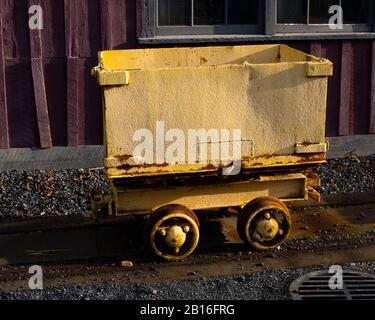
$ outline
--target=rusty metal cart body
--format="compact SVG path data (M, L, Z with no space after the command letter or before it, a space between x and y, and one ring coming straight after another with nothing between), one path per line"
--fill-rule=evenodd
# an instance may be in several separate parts
M238 231L242 239L257 249L264 250L280 245L288 236L291 229L289 211L284 202L305 200L311 197L319 201L319 195L313 188L320 183L315 174L317 168L326 161L327 144L325 134L328 77L334 72L331 61L314 57L284 45L262 45L257 46L203 47L112 51L99 52L99 66L92 71L103 91L104 132L106 151L104 165L112 186L111 195L93 195L93 209L98 214L105 212L111 215L150 215L145 227L146 244L159 256L168 260L183 259L193 252L199 241L199 221L196 210L215 208L241 207L242 211L238 219ZM176 134L167 136L170 129L175 129L189 139L192 128L201 134L193 144L197 157L191 161L168 162L163 157L167 148L177 140ZM148 137L139 138L138 132L150 132L157 143L152 144L151 157L135 156L134 150ZM241 145L241 156L218 157L217 150L231 144ZM213 128L220 130L240 130L241 137L209 135ZM233 169L237 160L241 169L236 175L222 174ZM191 148L186 147L178 159L190 159Z

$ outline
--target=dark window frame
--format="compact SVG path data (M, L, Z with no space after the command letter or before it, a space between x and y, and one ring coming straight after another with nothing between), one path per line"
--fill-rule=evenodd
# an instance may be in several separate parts
M259 6L260 14L258 25L234 25L190 26L157 26L158 19L157 0L144 0L143 21L143 32L142 39L163 38L184 37L185 39L189 37L193 39L197 37L214 37L247 36L250 38L258 39L263 36L281 36L285 35L292 36L298 36L306 34L315 35L321 34L330 37L334 38L341 35L369 34L370 35L375 32L375 3L370 0L369 20L369 24L345 24L343 30L332 30L326 25L288 24L277 24L277 0L267 0L261 1Z
M374 23L374 10L375 6L372 0L369 0L369 10L368 23L364 24L344 24L343 29L339 29L331 30L327 24L285 24L277 23L277 0L266 0L266 28L265 33L269 35L284 34L318 33L333 34L347 33L366 32L374 32L375 28Z
M145 29L146 37L169 36L176 36L189 35L193 36L202 35L214 35L237 34L241 34L245 35L250 34L259 34L263 32L264 28L264 21L265 1L259 0L259 21L257 25L251 24L240 24L236 25L232 24L222 25L204 25L182 26L158 26L158 0L145 0L145 5L144 16L146 24L145 25Z

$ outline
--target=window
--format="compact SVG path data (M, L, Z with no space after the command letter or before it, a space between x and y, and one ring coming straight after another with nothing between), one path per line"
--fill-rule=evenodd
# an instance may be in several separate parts
M147 38L167 36L222 35L277 35L301 33L328 33L335 34L339 33L374 32L374 13L375 5L372 0L145 0L144 18L145 22L144 36ZM341 6L343 10L343 29L330 29L330 19L338 12L330 12L331 6Z
M280 33L323 32L327 33L332 32L336 33L343 32L369 32L374 31L374 27L372 19L373 8L372 1L368 0L278 0L270 2L270 16L273 17L268 27L274 33ZM338 13L337 11L330 12L331 6L341 6L343 15L342 14L343 29L331 29L329 25L331 17Z
M249 34L262 32L261 26L263 23L264 11L263 0L155 0L152 11L156 12L153 23L155 27L154 35L190 35L204 34L208 35L219 34Z

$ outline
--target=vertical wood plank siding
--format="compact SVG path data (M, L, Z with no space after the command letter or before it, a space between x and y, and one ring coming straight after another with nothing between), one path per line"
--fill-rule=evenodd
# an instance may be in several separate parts
M138 48L137 37L142 35L143 23L143 0L0 0L0 148L14 148L93 145L102 143L102 124L101 93L94 79L90 75L90 69L97 64L97 52L102 49L115 49ZM375 133L375 41L365 40L325 40L315 41L290 41L285 43L303 51L331 59L335 65L335 74L329 81L327 121L327 135L332 136ZM41 32L28 30L28 10L31 3L41 3L44 15L44 28Z
M351 106L352 88L351 84L352 80L352 62L353 58L352 51L352 43L349 41L343 41L342 44L341 70L340 109L340 113L339 134L343 136L351 134L351 121L352 117Z
M8 122L7 98L6 92L5 73L4 47L3 30L3 6L4 2L0 2L0 149L5 149L10 147L9 141Z
M102 44L102 48L106 50L111 50L112 48L112 10L111 5L108 0L100 0L101 22L102 22L101 27Z
M322 47L320 42L315 42L315 41L310 43L310 54L316 56L321 57L322 55Z
M42 34L40 29L34 29L36 30L29 29L31 67L32 73L35 100L38 125L38 129L41 148L48 148L52 147L52 141L51 130L48 107L43 64L43 55ZM40 0L29 0L28 5L30 7L34 5L40 5Z
M72 0L64 0L64 11L65 33L65 52L67 60L66 70L67 78L66 90L67 100L67 142L68 146L79 146L79 122L78 118L79 112L79 104L78 97L79 93L78 62L78 19L77 14L76 1Z
M372 42L372 58L371 77L371 102L370 107L371 105L370 118L370 127L369 132L373 134L375 134L375 40L373 41Z

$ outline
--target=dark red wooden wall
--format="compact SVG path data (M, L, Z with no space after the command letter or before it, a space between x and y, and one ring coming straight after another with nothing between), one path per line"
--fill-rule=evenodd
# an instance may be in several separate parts
M97 64L97 52L102 49L137 48L137 34L141 27L141 0L0 0L0 148L16 148L62 146L94 145L102 143L101 94L94 78L90 76L90 69ZM331 59L335 65L335 74L330 81L328 107L327 136L333 136L375 133L375 42L370 40L353 40L349 41L293 41L287 43L298 49ZM28 6L39 3L44 11L44 29L40 31L30 31L28 27Z

